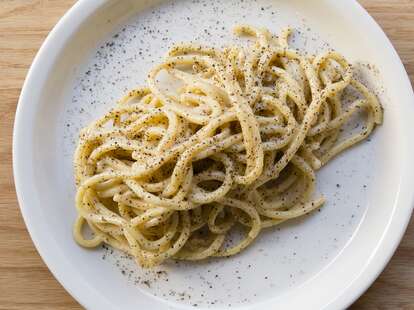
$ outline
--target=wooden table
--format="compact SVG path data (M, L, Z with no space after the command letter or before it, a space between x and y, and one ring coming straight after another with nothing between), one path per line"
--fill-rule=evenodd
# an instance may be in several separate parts
M0 189L0 309L81 309L80 305L67 293L51 274L39 256L32 243L21 216L15 194L12 173L12 128L16 106L23 81L35 54L50 30L75 1L71 0L0 0ZM411 220L408 230L402 242L387 268L367 292L353 305L352 309L414 309L414 220ZM379 23L393 42L404 63L412 81L414 80L414 0L361 0L362 4Z

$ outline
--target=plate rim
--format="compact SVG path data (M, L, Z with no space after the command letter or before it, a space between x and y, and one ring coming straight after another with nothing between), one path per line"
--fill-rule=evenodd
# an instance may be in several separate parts
M48 57L48 49L60 38L63 43L81 24L77 22L73 23L74 20L83 20L102 6L113 1L101 0L90 1L86 0L79 0L67 11L50 32L38 51L26 76L18 101L13 128L13 139L12 154L14 182L19 206L26 226L35 247L42 259L59 283L85 308L112 309L113 305L108 299L103 297L91 286L81 283L87 291L82 289L79 282L64 275L65 271L60 261L50 254L42 240L34 222L29 215L29 203L27 199L27 188L31 186L25 182L25 171L19 163L26 153L24 140L26 135L23 124L26 111L30 105L30 92L37 83L36 78L44 63L51 65L51 61ZM397 199L399 206L394 207L393 213L383 234L382 239L373 255L369 259L364 270L356 278L352 284L347 287L330 301L324 308L340 309L348 307L368 289L384 269L393 255L400 243L408 226L414 206L414 191L409 191L409 180L414 178L414 164L411 164L405 172L403 180L406 180L406 191L398 193L404 197ZM399 56L389 39L382 29L366 10L355 0L345 1L325 0L340 6L351 8L358 18L363 19L367 26L379 36L386 45L384 48L389 49L393 56L398 74L402 79L403 88L406 89L406 98L414 103L414 92L407 73ZM414 142L407 144L407 154L414 153ZM414 105L404 107L414 114ZM401 205L401 198L405 200L405 205ZM94 300L91 295L100 296ZM414 131L414 124L409 127Z

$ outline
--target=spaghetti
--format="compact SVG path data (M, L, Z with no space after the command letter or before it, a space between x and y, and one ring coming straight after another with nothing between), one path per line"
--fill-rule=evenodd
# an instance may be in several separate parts
M132 255L141 266L150 267L169 259L200 260L208 257L229 256L239 253L256 238L262 229L308 213L322 206L325 198L313 198L316 177L315 172L337 154L366 138L382 120L382 109L374 94L354 78L351 65L340 55L332 50L317 56L306 55L287 46L291 29L284 29L279 36L272 35L268 30L246 26L235 27L236 35L248 35L255 40L247 47L232 46L222 50L190 44L174 46L163 62L148 73L148 86L131 91L115 108L82 130L74 161L77 188L76 205L78 216L74 226L74 239L83 247L95 247L103 242ZM364 126L356 133L341 139L344 126L354 115L366 115ZM229 237L236 226L244 227L245 233L237 244L229 244ZM344 101L344 93L351 90L357 95L351 104ZM86 223L94 233L90 240L83 235L83 227ZM172 89L165 87L161 81L163 76L175 82Z

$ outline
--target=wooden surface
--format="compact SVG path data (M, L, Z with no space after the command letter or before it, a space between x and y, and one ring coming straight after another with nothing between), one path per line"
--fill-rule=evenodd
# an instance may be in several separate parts
M35 249L23 222L16 199L12 175L12 128L17 101L26 74L36 52L52 27L65 12L76 1L72 0L0 0L0 207L0 309L81 309L80 305L66 292L48 270ZM414 309L414 221L412 220L402 242L387 268L367 292L353 305L351 309ZM383 28L394 44L400 55L413 83L414 77L414 0L360 0L362 4Z

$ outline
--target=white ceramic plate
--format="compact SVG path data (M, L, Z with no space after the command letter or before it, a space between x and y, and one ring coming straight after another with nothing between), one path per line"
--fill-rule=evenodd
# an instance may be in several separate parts
M42 46L27 77L18 106L14 131L14 168L16 188L23 216L37 249L55 276L78 301L89 309L182 309L189 307L269 309L339 309L348 306L373 282L393 254L408 223L412 211L414 167L410 156L414 150L412 138L413 92L406 73L394 49L380 28L355 1L315 0L290 1L262 0L227 1L213 0L152 1L126 0L119 1L85 0L79 2L63 17ZM71 162L75 143L80 128L109 109L126 90L144 82L145 74L153 62L157 62L173 42L195 39L203 43L219 44L233 39L229 30L236 23L248 23L276 30L288 24L300 30L295 35L294 45L313 51L334 47L357 65L366 81L376 90L385 108L385 122L368 141L342 154L318 173L318 189L328 197L328 203L321 211L266 232L252 247L236 257L193 264L171 262L152 271L142 270L121 254L108 249L86 250L77 246L72 239L71 230L75 218L74 199L75 190ZM371 70L366 70L366 61L371 64Z

